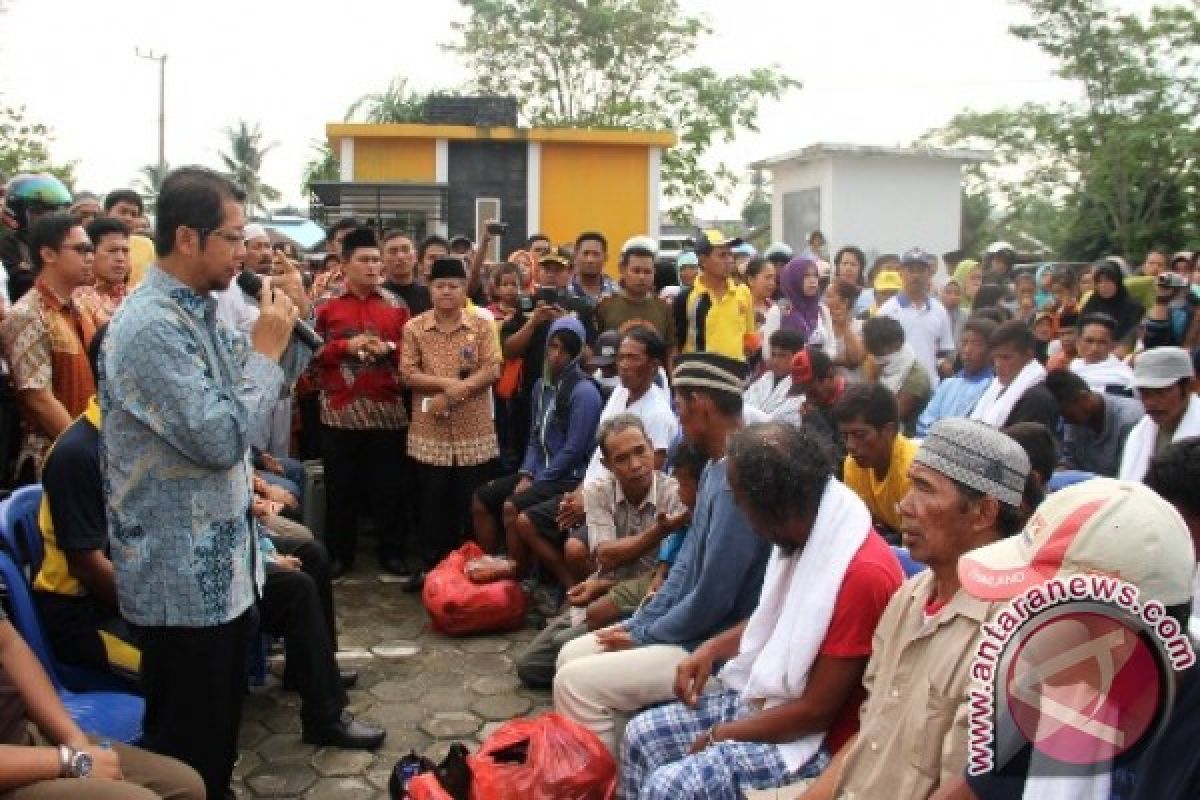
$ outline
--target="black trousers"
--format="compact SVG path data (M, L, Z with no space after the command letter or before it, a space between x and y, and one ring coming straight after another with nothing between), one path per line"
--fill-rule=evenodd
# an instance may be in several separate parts
M295 687L302 699L301 720L304 727L319 726L336 721L347 704L347 696L341 684L333 644L328 635L328 627L316 583L311 576L300 570L291 571L277 567L268 567L262 597L259 602L262 632L283 637L286 661L284 684Z
M345 565L353 564L356 555L359 497L364 497L377 539L377 551L381 559L402 557L407 534L406 517L400 512L403 486L400 482L404 467L405 436L402 430L346 430L326 426L323 430L323 452L327 504L325 540L331 556Z
M304 460L319 459L322 454L321 430L319 392L314 391L301 395L297 395L295 404L300 416L300 433L298 442L300 459Z
M493 464L472 466L436 466L420 463L423 510L422 516L421 555L425 570L434 567L450 552L460 546L468 528L472 495L493 469Z
M329 639L335 652L338 648L338 642L329 555L324 545L318 540L283 536L271 537L278 552L300 559L303 572L311 578L316 590Z
M144 736L142 746L151 751L176 758L193 767L203 779L208 798L225 798L237 756L237 742L247 678L246 662L249 645L258 631L259 619L257 609L252 606L231 622L209 627L138 627L137 632L142 651L141 676L146 704L143 726Z

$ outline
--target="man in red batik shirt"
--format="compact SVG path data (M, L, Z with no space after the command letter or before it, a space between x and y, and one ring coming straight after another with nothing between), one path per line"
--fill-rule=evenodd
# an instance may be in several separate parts
M327 501L325 539L333 560L331 568L335 578L352 568L356 552L359 486L365 488L381 566L392 574L407 575L403 552L406 534L396 479L402 473L407 419L398 369L403 328L411 314L402 299L382 288L383 272L380 248L375 233L367 227L350 230L341 243L345 283L338 293L318 308L315 328L327 341L315 357L318 373Z

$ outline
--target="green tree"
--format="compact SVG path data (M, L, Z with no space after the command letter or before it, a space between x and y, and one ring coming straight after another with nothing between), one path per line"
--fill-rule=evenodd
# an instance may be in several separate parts
M525 121L535 126L677 131L679 143L662 155L663 192L674 204L671 215L681 222L690 221L694 204L714 196L725 200L735 183L734 173L722 163L711 167L705 157L714 144L731 141L740 130L757 130L758 106L763 98L778 98L800 83L772 68L754 68L740 74L724 76L693 61L712 31L703 19L685 13L676 0L458 0L471 13L467 22L451 24L461 38L446 47L462 57L474 76L474 89L484 93L517 97Z
M261 181L260 174L265 156L277 146L276 142L264 143L261 128L257 122L251 126L246 120L239 120L236 126L227 127L225 131L229 151L219 153L225 169L230 178L246 192L246 204L249 212L259 211L266 214L266 203L279 201L282 193Z
M418 93L410 89L406 78L399 76L393 77L382 91L368 93L361 96L346 110L345 121L358 121L375 124L396 123L414 123L423 121L426 100L428 95Z
M162 181L170 170L170 164L165 165L165 170L160 174L159 165L155 162L146 164L139 168L137 177L134 182L134 188L143 196L147 208L153 210L155 206L158 192L161 186Z
M950 145L985 146L995 153L995 163L974 169L968 184L970 193L986 192L997 201L999 230L1017 231L1047 244L1065 258L1085 260L1110 252L1137 259L1151 246L1180 247L1199 233L1195 224L1200 207L1200 176L1195 155L1200 151L1200 76L1195 66L1200 55L1200 20L1193 6L1154 7L1145 15L1119 13L1100 0L1020 0L1031 20L1010 29L1013 35L1032 44L1057 61L1057 75L1078 85L1082 100L1054 105L1027 104L1018 108L984 112L964 112L925 140Z
M332 148L328 142L317 140L311 141L312 153L305 165L302 178L304 191L308 191L312 183L322 181L340 181L340 163Z
M70 188L74 182L75 162L55 163L51 157L49 147L53 139L52 131L46 125L28 120L25 106L0 106L0 174L7 178L22 172L46 172L56 175Z
M754 170L751 175L751 190L742 209L741 216L747 228L754 229L769 227L771 219L771 203L766 191L766 181L762 170Z

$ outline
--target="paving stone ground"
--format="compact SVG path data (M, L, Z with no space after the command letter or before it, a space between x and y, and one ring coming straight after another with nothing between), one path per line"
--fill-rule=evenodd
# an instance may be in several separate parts
M526 689L516 680L511 661L535 632L528 629L508 634L453 639L432 631L418 595L403 593L399 584L382 582L377 570L363 559L358 570L335 586L342 665L360 670L359 686L349 692L350 711L389 730L384 746L375 753L310 747L300 741L299 696L280 690L277 677L281 665L273 658L267 687L254 690L246 699L234 788L238 798L302 797L317 800L387 800L386 783L395 762L412 750L439 761L453 741L461 741L473 749L504 720L550 711L550 692Z

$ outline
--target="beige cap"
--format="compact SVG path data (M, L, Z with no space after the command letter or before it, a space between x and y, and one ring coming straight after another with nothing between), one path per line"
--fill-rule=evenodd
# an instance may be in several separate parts
M1192 600L1192 582L1196 569L1196 556L1186 523L1175 508L1142 484L1096 477L1049 495L1020 533L963 555L958 562L958 575L966 592L983 600L1007 600L1053 578L1084 574L1098 574L1116 577L1139 588L1143 603L1153 598L1168 607Z

